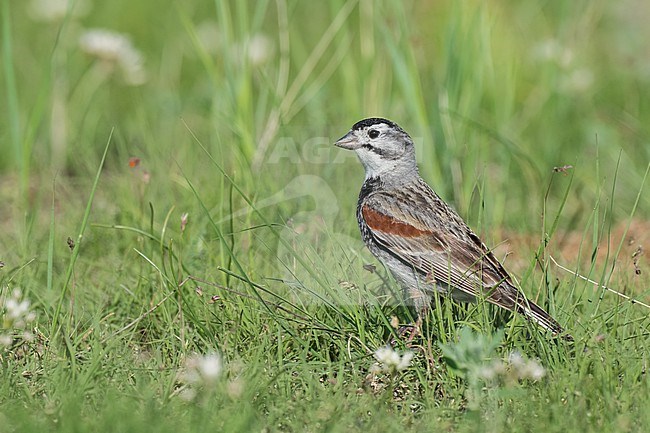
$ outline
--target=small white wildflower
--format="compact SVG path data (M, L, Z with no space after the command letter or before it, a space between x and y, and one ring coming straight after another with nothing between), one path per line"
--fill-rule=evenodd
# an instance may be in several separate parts
M222 43L222 36L216 21L208 20L210 21L204 21L196 26L196 37L205 51L210 54L216 55L221 47Z
M262 34L257 34L242 41L231 45L229 51L232 57L241 65L240 61L247 60L249 65L255 68L260 67L267 63L273 55L274 51L274 46L271 39L267 36Z
M512 351L508 356L507 360L511 368L519 369L523 368L526 364L526 360L525 359L519 352L515 351Z
M25 330L24 330L21 337L23 341L30 342L34 341L34 335L32 332Z
M237 378L228 382L226 387L226 391L229 397L233 399L237 399L241 397L244 391L244 382L239 378Z
M211 354L201 358L199 365L199 371L202 377L207 381L214 381L220 374L222 370L222 365L221 360L219 356L215 354Z
M560 88L565 91L569 92L580 93L587 91L592 85L594 81L594 74L587 68L578 68L564 76L560 83Z
M261 34L256 34L249 40L247 52L248 58L251 65L256 67L261 66L269 61L273 54L274 48L271 39L265 35Z
M0 297L0 311L4 311L4 318L2 326L5 329L23 329L30 323L35 320L35 314L29 310L30 308L30 302L26 299L22 299L22 293L20 289L16 288L12 291L11 297L7 299Z
M558 43L555 39L548 39L537 44L533 49L533 53L535 57L541 60L548 61L555 60L561 50L561 49Z
M478 372L478 376L486 380L490 381L495 379L501 376L505 373L505 365L502 361L498 360L491 363L490 365L479 368Z
M124 79L127 84L135 86L146 83L146 73L144 69L144 61L140 52L132 45L131 41L126 35L112 31L103 29L92 29L85 32L81 37L79 41L80 46L83 51L111 65L115 64L119 66L123 73Z
M12 336L7 334L0 334L0 347L6 346L10 346L13 340Z
M181 377L183 381L190 385L195 385L199 386L203 385L210 386L214 384L222 371L222 363L221 358L218 354L214 354L202 355L195 355L188 358L185 364L185 370Z
M542 365L533 360L531 360L528 365L528 370L527 374L530 379L534 381L540 380L546 375L546 371Z
M190 388L184 388L179 394L180 398L187 402L191 402L192 401L196 398L197 394L197 393L194 389Z
M517 352L512 352L508 358L509 368L514 376L519 380L528 379L535 381L542 379L545 376L546 372L542 365L534 359L527 359Z
M375 351L374 356L379 362L387 365L391 365L399 363L401 358L399 354L390 347L381 347Z
M90 4L84 0L31 0L28 10L30 17L36 21L49 22L60 22L68 15L73 18L77 18L85 16L90 11Z
M386 346L375 350L374 356L381 365L383 370L389 372L397 372L408 368L415 353L408 351L401 355L390 347Z
M369 372L372 374L376 375L382 372L383 370L381 366L377 363L375 363L370 367Z
M34 336L27 328L29 324L34 321L36 317L35 313L30 311L30 302L26 299L22 299L22 293L20 289L16 288L11 293L10 297L0 296L0 331L6 331L0 335L0 347L9 347L15 339L21 339L28 342L33 340Z
M18 300L12 298L7 301L5 306L6 308L6 313L9 318L15 320L21 318L28 313L30 304L28 300L24 300L19 302Z
M569 48L564 46L556 39L549 39L538 44L533 50L533 55L538 59L542 61L553 62L563 68L567 68L572 64L574 57L573 51Z
M546 373L545 369L535 360L527 359L518 352L514 351L509 354L505 360L495 360L490 365L482 367L477 371L478 377L490 381L502 381L506 383L512 383L527 379L537 381L543 378Z

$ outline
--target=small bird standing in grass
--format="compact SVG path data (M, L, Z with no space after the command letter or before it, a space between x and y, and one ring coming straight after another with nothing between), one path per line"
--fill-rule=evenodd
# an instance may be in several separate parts
M417 333L423 317L430 307L433 293L442 293L460 301L469 302L482 298L505 309L519 313L555 335L563 333L563 328L543 309L529 300L517 289L508 273L492 253L456 212L441 199L419 175L412 138L399 126L384 118L369 118L357 122L348 133L335 143L337 147L355 151L365 170L365 179L359 195L357 210L357 218L363 241L375 257L387 267L405 290L419 313L416 325Z

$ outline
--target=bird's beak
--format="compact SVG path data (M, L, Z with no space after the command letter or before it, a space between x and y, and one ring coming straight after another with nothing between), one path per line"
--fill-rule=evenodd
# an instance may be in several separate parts
M350 150L354 150L360 148L361 146L356 136L352 130L335 142L335 146L345 149Z

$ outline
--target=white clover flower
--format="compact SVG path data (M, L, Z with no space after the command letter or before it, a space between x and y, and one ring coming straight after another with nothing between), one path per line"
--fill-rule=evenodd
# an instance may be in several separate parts
M0 297L0 311L4 311L3 329L23 329L36 318L34 312L30 312L30 302L26 299L22 299L22 293L20 289L16 288L12 291L11 297L9 298Z
M223 367L220 355L213 353L212 354L202 355L194 355L188 358L185 363L185 370L181 376L181 380L189 385L200 386L210 386L214 384L222 372Z
M591 70L587 68L578 68L565 75L560 82L560 88L566 92L581 93L587 91L592 85L594 81L594 76Z
M19 300L12 298L7 300L5 306L7 315L9 319L17 320L22 318L29 310L29 306L30 304L28 300L19 301Z
M126 35L112 31L103 29L92 29L85 32L81 37L79 41L80 46L83 51L105 62L110 65L117 65L122 71L126 84L135 86L140 85L145 83L147 78L144 66L144 61L141 54L132 44L130 39Z
M0 334L0 347L6 346L10 346L13 340L12 336L7 334Z
M532 51L534 58L540 61L554 63L564 71L560 77L559 86L560 90L564 92L581 93L587 91L594 83L594 75L592 71L585 67L579 67L574 53L570 47L562 45L561 42L555 39L549 39L538 44Z
M504 375L506 371L506 367L504 363L500 361L493 361L490 365L479 368L478 372L478 376L486 380L490 381L500 377Z
M241 397L244 391L244 382L239 378L235 378L237 379L232 380L227 383L226 390L227 393L230 398L237 399Z
M255 67L261 66L269 61L273 54L274 48L272 41L268 36L261 34L255 34L248 42L247 54L250 64Z
M374 354L375 359L381 364L381 370L388 372L396 372L401 371L409 367L415 353L408 351L401 355L390 347L386 346L376 350ZM370 369L373 371L377 371L377 367Z
M191 388L184 388L179 394L180 398L187 402L191 402L192 401L196 398L197 394L196 390L195 390Z
M36 21L51 22L60 22L68 15L73 18L77 18L85 16L90 11L90 4L84 0L32 0L29 5L28 11L31 18Z
M515 351L510 354L508 358L508 368L518 380L528 379L536 381L544 377L546 373L545 369L535 359L526 359L519 353Z
M239 66L244 59L247 60L249 65L255 68L261 67L271 59L275 51L273 42L269 37L263 34L256 34L248 38L231 45L229 51Z
M534 381L540 380L546 375L546 371L543 366L535 361L531 361L528 365L527 370L527 374L530 379Z
M501 380L510 383L528 379L529 380L537 381L541 379L545 376L546 372L539 362L535 360L526 358L518 352L514 351L509 354L505 360L496 360L489 365L481 368L477 371L478 376L488 381Z
M25 341L31 341L34 337L28 329L29 324L34 321L36 317L35 313L30 311L30 302L26 299L22 299L22 293L20 289L16 288L12 291L10 298L0 297L0 317L2 318L0 331L4 330L5 333L0 334L0 346L10 346L16 336Z
M526 364L526 360L519 352L515 351L513 351L508 355L507 360L507 361L511 368L518 369L519 369L523 368Z
M533 50L533 54L535 58L545 61L554 61L558 56L561 51L561 47L555 39L549 39L541 42L534 46Z
M222 44L222 36L217 23L211 20L207 20L197 25L196 30L196 36L201 45L206 52L213 55L218 54Z
M556 39L549 39L538 44L533 49L533 53L534 57L542 61L553 62L564 68L568 68L573 62L575 56L571 48L564 46Z

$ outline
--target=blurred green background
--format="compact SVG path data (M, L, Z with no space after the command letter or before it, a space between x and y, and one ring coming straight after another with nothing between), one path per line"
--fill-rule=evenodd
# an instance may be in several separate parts
M399 124L415 138L422 175L493 246L503 240L502 232L530 235L534 246L523 251L523 287L530 294L558 292L557 317L585 341L617 330L619 313L601 314L598 290L574 278L559 290L568 274L535 273L536 261L556 230L597 242L606 237L613 223L650 218L650 202L643 190L650 153L650 3L638 0L597 1L308 1L1 0L0 135L0 280L5 292L19 285L38 311L38 344L29 356L0 354L6 380L0 387L0 403L12 402L25 415L38 412L24 427L38 429L66 415L87 424L95 407L100 409L95 426L101 430L138 400L141 418L119 420L131 431L169 410L163 429L196 431L215 425L244 431L254 425L299 432L316 410L321 422L341 408L353 407L341 425L374 425L366 405L402 417L377 419L396 428L430 419L445 419L448 427L464 416L462 382L420 360L420 369L409 376L415 410L371 396L355 399L356 379L367 372L356 364L384 341L389 328L386 310L339 307L385 283L362 269L362 263L374 263L359 241L354 210L364 172L353 156L332 146L358 119L384 116ZM595 393L594 400L562 390L561 384L520 390L512 414L524 431L542 412L564 432L586 419L593 407L607 406L591 420L593 428L631 423L616 417L622 384L615 364L584 367L577 378L568 361L536 346L557 369L558 381ZM188 353L209 348L247 365L245 405L221 399L194 412L175 405L176 370ZM263 307L256 296L284 293L287 274L295 287L324 291L345 286L338 304L301 311L309 324ZM190 285L179 284L189 274L249 294L251 299L225 294L223 305L185 297ZM640 371L644 341L625 339L627 346L609 345L601 357L627 353L630 371ZM342 378L332 396L319 378L296 374L338 370ZM639 393L622 404L632 414L647 398L647 388L633 388ZM623 334L636 335L645 320L635 309ZM584 272L606 282L610 267L591 264ZM508 416L495 420L495 431L515 430ZM92 187L106 144L110 145L96 191ZM543 345L514 337L510 346ZM564 417L565 402L572 401L573 417ZM647 286L635 280L637 293L647 294ZM495 401L483 413L488 415L502 404ZM567 258L569 266L581 261L575 255ZM223 414L234 409L242 419ZM293 328L291 342L281 338ZM106 398L120 403L102 407Z
M353 164L332 164L337 154L326 146L361 118L377 114L395 120L417 139L422 172L446 198L467 215L478 186L485 189L489 222L531 230L539 221L538 198L554 166L574 165L576 176L568 213L590 209L601 185L618 173L615 194L619 216L628 215L650 156L647 88L650 72L647 26L649 7L640 1L510 2L333 2L314 4L299 2L95 2L80 0L67 3L54 1L6 2L3 6L3 42L1 144L0 165L6 185L13 178L23 196L27 189L50 184L53 176L82 176L94 171L111 128L116 128L107 168L118 174L130 156L140 157L152 173L151 191L169 191L169 180L180 166L200 173L200 182L217 182L217 175L201 165L201 154L190 135L191 130L249 193L270 191L300 173L316 173L340 190L339 179L349 172L355 181L363 176ZM125 48L112 48L110 40L95 40L99 47L84 47L84 38L97 28L119 33L126 39ZM278 165L263 166L274 155ZM648 200L643 200L641 211L648 214Z

